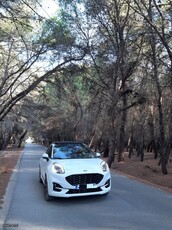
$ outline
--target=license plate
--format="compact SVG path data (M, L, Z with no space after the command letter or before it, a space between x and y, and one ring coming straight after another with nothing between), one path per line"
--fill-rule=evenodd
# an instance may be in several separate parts
M87 184L87 188L97 188L97 184L95 183L93 184Z
M85 183L84 185L80 185L79 188L80 189L87 189L87 185Z
M81 185L75 185L75 190L83 189L87 189L87 185L85 184Z

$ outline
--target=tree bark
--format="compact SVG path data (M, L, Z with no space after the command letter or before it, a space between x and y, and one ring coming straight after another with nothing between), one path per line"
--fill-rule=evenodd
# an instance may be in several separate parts
M109 151L109 155L108 158L107 163L109 167L110 168L115 159L115 155L116 143L115 139L112 138L110 141Z

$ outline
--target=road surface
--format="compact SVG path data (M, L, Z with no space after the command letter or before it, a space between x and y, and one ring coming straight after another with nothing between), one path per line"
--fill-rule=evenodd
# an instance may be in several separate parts
M12 197L11 202L9 202L9 208L6 207L5 219L0 229L5 230L88 230L154 230L172 230L172 195L147 185L138 182L121 175L112 172L112 189L108 196L97 196L67 199L57 198L50 202L45 202L43 194L43 186L38 181L38 163L41 155L45 149L43 146L32 144L26 144L25 148L18 167L15 174L15 179L9 187L8 192L9 200L11 195Z

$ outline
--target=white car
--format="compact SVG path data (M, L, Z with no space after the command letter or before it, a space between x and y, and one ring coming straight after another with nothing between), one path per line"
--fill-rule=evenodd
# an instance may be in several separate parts
M111 177L109 168L106 162L100 159L100 153L94 153L89 147L84 144L80 142L58 142L50 145L47 150L42 156L39 163L39 181L44 183L45 196L45 200L51 200L52 197L74 197L78 196L99 195L108 194L111 188Z

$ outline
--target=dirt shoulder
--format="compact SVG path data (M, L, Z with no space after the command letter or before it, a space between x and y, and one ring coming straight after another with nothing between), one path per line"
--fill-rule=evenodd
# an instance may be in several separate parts
M145 153L145 159L142 163L140 160L136 155L133 155L131 159L128 158L128 153L125 153L125 161L121 163L117 162L117 160L116 159L112 165L111 170L115 170L114 171L125 175L141 182L144 183L154 186L162 190L172 193L172 162L167 165L168 172L167 176L162 174L160 166L158 166L158 160L153 159L153 154L151 153ZM3 198L5 194L7 186L11 176L22 153L23 148L15 149L17 148L8 148L8 149L4 151L0 151L0 209L2 208L3 200Z
M140 181L144 183L152 185L161 189L162 190L172 193L172 162L169 161L168 165L167 166L168 173L167 175L163 175L161 169L161 168L158 164L159 159L154 159L153 153L145 153L145 158L143 162L140 161L140 158L135 155L133 155L131 159L129 158L128 157L128 153L126 152L124 157L125 161L123 162L117 162L117 160L114 161L111 168L116 171L126 175L132 178Z
M8 183L13 172L17 164L19 158L22 152L23 148L24 147L19 148L15 148L9 147L4 151L0 151L0 209L2 208L3 200L6 190Z

